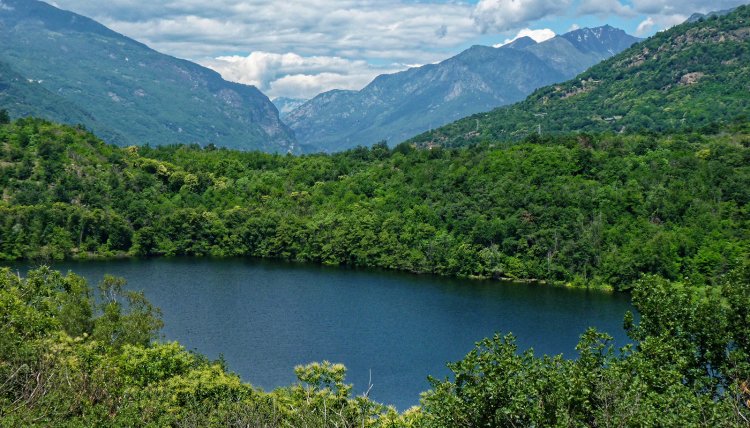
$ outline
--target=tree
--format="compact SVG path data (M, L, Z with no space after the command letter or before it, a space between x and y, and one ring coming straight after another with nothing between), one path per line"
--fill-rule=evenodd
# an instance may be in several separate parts
M124 279L106 275L99 285L101 303L99 307L101 315L95 319L93 333L94 338L114 347L118 348L126 344L133 345L147 346L156 335L163 325L161 318L161 311L148 302L142 292L124 290L126 283Z
M10 122L10 117L8 111L5 109L0 109L0 125L7 124L11 123Z

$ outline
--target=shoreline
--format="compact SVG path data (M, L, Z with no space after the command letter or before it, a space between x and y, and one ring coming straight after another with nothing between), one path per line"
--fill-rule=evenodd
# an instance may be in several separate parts
M34 263L51 265L55 263L66 262L87 262L123 260L135 260L185 258L211 258L219 260L236 259L251 259L315 265L321 267L356 269L371 269L394 273L403 273L420 276L430 275L443 278L466 279L474 281L483 281L500 282L510 284L524 284L581 290L597 291L607 293L627 293L627 290L619 290L612 286L608 285L593 286L587 283L576 284L572 281L549 280L534 278L518 278L503 276L496 277L479 275L460 276L456 275L447 275L434 272L422 272L377 266L342 264L334 264L305 260L299 260L276 257L266 257L249 255L227 256L199 255L176 255L172 256L162 255L136 256L123 251L111 254L87 253L83 256L78 254L62 259L47 259L43 260L23 258L12 260L0 261L2 264Z

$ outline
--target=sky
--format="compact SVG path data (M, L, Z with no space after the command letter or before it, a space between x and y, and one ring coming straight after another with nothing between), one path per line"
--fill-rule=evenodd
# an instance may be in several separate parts
M539 41L579 28L609 24L643 38L682 22L695 12L706 12L739 6L749 0L477 0L468 1L448 0L170 0L53 0L51 4L92 18L120 33L140 41L161 52L194 61L217 71L227 80L255 85L271 98L284 97L307 99L330 89L361 89L377 75L444 60L475 44L498 46L525 34Z

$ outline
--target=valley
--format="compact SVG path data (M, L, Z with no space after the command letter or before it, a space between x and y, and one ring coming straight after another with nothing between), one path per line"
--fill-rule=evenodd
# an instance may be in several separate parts
M606 10L590 2L570 3L534 18L505 13L503 2L389 2L402 14L435 12L427 21L390 15L388 25L367 26L380 6L365 1L325 14L331 4L295 5L277 32L266 3L131 5L126 1L101 6L113 15L98 18L168 46L220 47L213 60L238 53L229 41L249 28L264 47L298 42L306 55L268 53L234 58L249 85L226 80L210 68L158 52L91 19L37 0L0 0L0 426L177 426L427 428L549 426L584 427L747 427L750 417L750 7L726 0L716 12L692 3L671 16L672 3L615 2ZM378 39L403 60L411 38L424 29L436 46L454 43L455 57L380 75L360 90L332 89L389 67L384 50L369 49ZM609 17L648 38L638 39L602 21ZM447 25L437 19L441 10L464 14ZM518 36L496 44L489 38L514 34ZM358 22L340 38L334 31ZM451 43L461 31L474 37ZM83 11L87 4L60 0ZM357 43L370 30L367 47ZM311 87L326 89L310 99ZM352 75L336 73L343 63ZM373 62L355 59L364 51Z

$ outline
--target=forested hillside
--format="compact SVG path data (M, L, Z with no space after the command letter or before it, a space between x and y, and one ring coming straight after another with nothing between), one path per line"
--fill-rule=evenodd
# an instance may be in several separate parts
M591 68L570 81L542 88L518 104L469 117L416 137L413 141L426 145L453 146L482 141L520 139L532 133L597 132L609 131L627 133L700 131L708 134L733 124L746 126L750 107L750 7L742 6L726 16L713 15L702 20L677 26L656 35Z
M286 156L184 146L119 148L105 144L86 131L26 118L0 127L0 184L3 190L0 206L0 256L1 260L83 258L123 254L138 255L256 256L384 268L449 275L535 279L624 288L644 274L657 274L669 279L714 283L748 251L748 204L750 200L750 136L739 134L705 137L694 133L667 137L588 135L533 138L518 143L455 149L422 150L403 144L391 150L382 145L332 155Z

